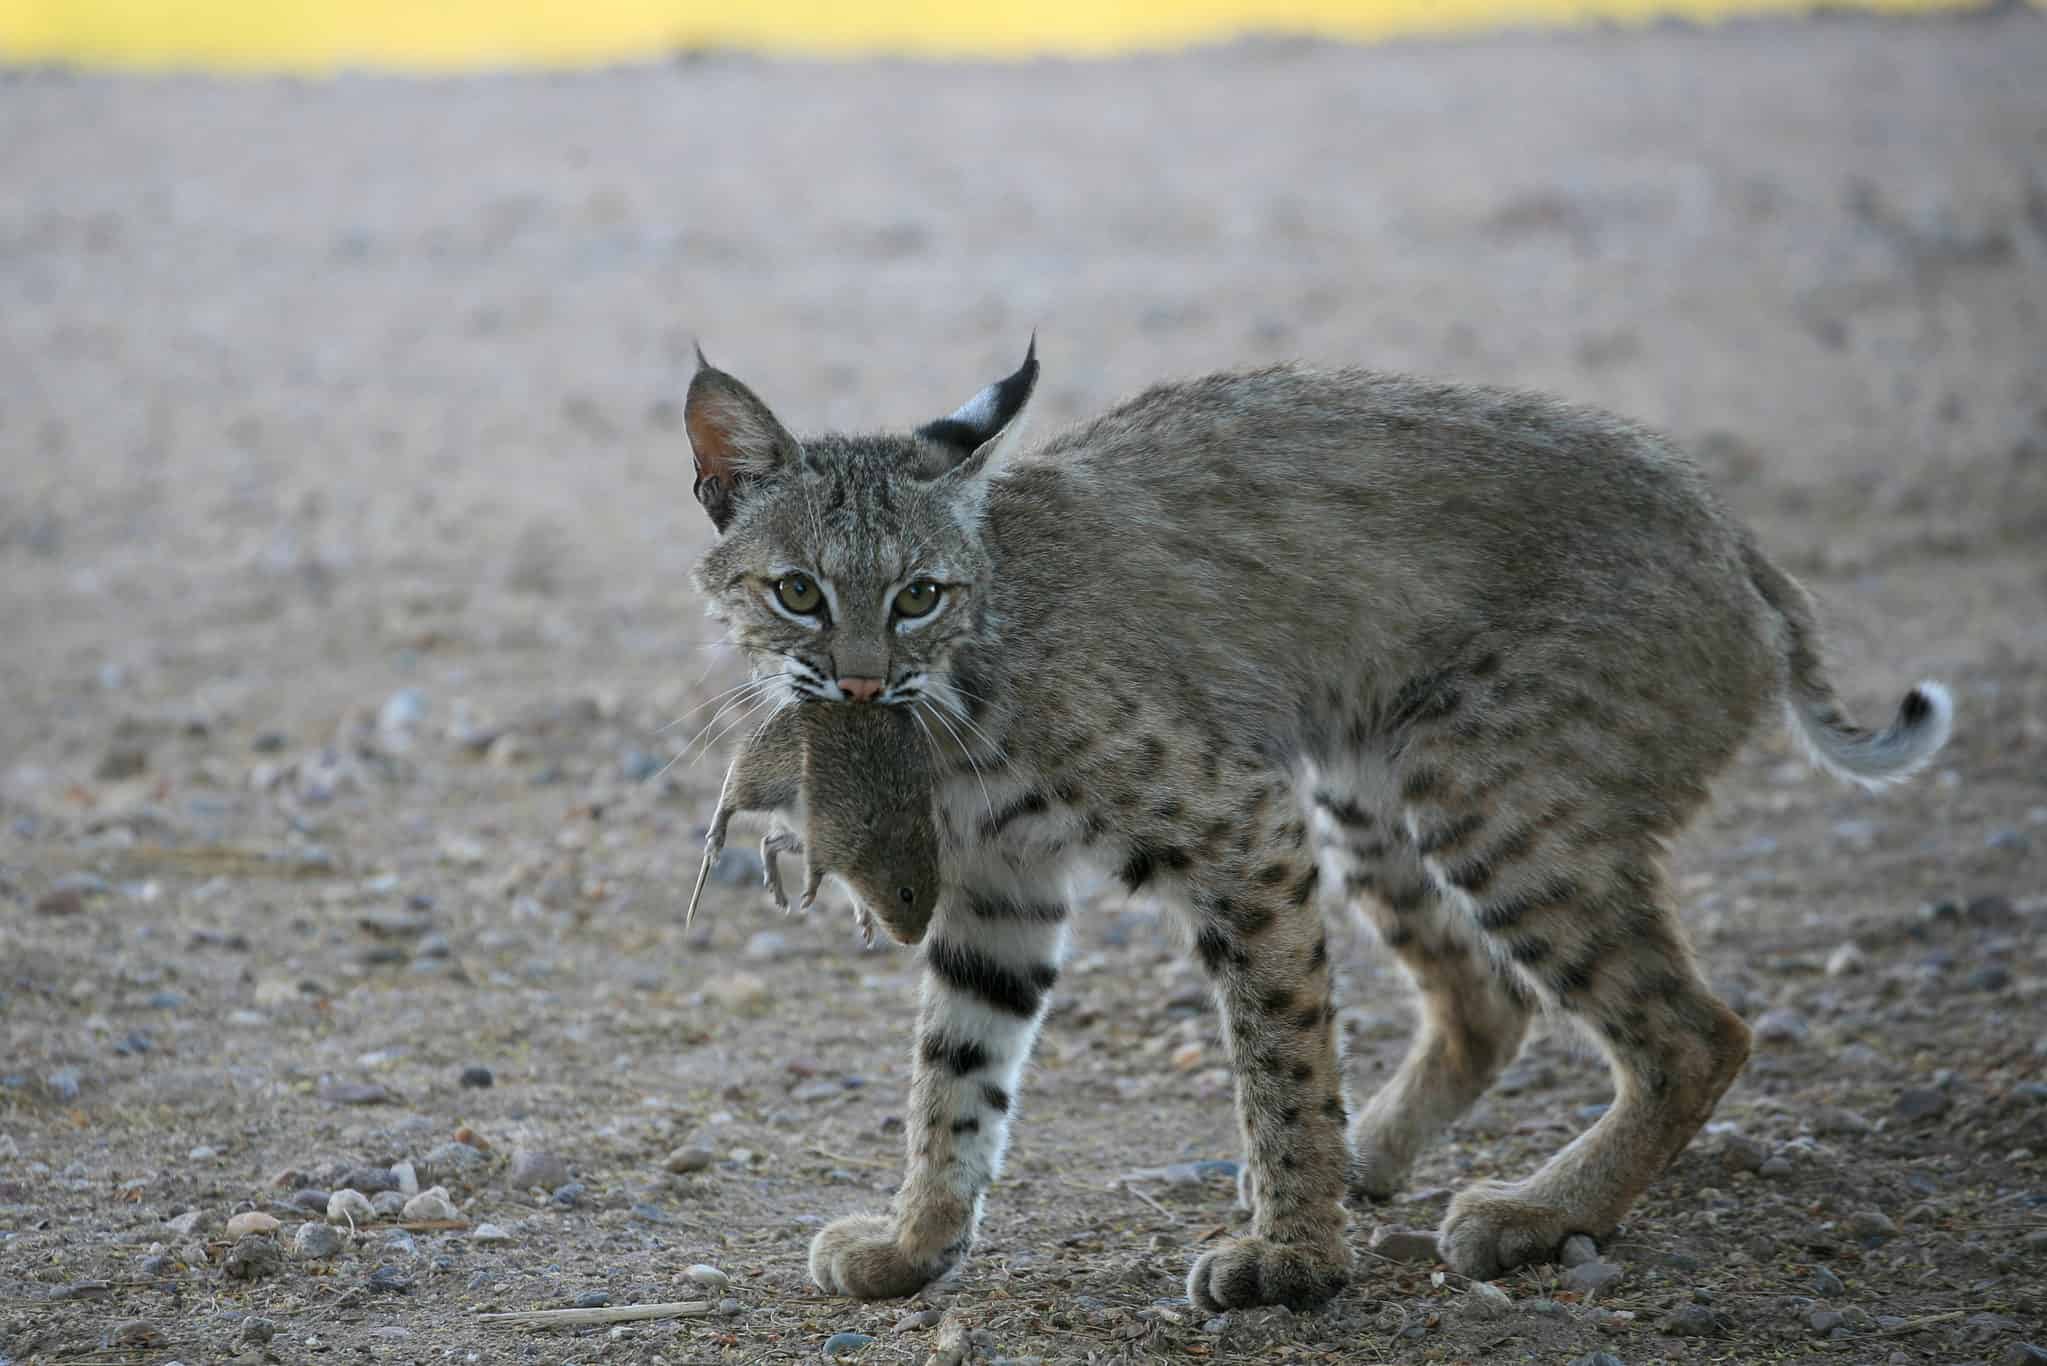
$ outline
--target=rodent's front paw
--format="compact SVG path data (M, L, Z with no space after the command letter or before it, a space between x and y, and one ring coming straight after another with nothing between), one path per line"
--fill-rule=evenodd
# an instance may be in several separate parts
M927 1267L912 1263L899 1246L893 1221L884 1215L852 1215L834 1221L818 1233L810 1247L809 1266L812 1279L824 1292L870 1300L908 1296L945 1273L950 1268L950 1259Z
M1283 1305L1298 1311L1320 1308L1349 1282L1349 1255L1340 1245L1332 1249L1276 1243L1257 1236L1238 1238L1198 1258L1191 1270L1188 1282L1188 1297L1198 1309L1211 1313L1262 1305Z

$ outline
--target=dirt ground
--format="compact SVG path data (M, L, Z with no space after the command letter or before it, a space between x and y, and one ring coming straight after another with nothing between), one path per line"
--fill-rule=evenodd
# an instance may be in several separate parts
M2047 1360L2047 40L2047 15L1809 23L1355 49L1271 40L1176 57L1007 67L781 64L714 55L604 74L411 82L0 77L0 1218L0 1362L758 1362L851 1349L862 1359L1401 1361L2021 1362ZM1290 356L1541 386L1672 430L1829 609L1837 679L1874 716L1920 676L1954 685L1960 730L1937 772L1880 797L1823 781L1774 732L1758 739L1675 856L1687 917L1712 976L1766 1039L1716 1117L1587 1272L1533 1267L1483 1290L1367 1248L1377 1225L1431 1227L1460 1181L1524 1172L1598 1114L1604 1070L1562 1030L1546 1031L1391 1208L1357 1211L1358 1279L1328 1312L1199 1315L1180 1297L1191 1250L1229 1225L1234 1135L1214 1016L1155 906L1108 895L1088 915L1028 1087L1010 1166L964 1275L905 1305L829 1300L808 1284L805 1243L821 1219L884 1204L897 1173L914 971L903 953L862 952L843 913L784 922L751 886L718 882L692 939L678 920L723 759L688 747L739 664L713 642L686 573L705 539L677 418L694 339L803 428L923 421L1013 366L1033 326L1045 366L1038 423L1080 416L1155 378ZM1354 928L1338 937L1355 1085L1387 1074L1407 1031L1400 979ZM707 1316L539 1333L479 1317L481 1313L703 1299ZM455 1208L364 1215L319 1256L329 1191L441 1183ZM275 1216L275 1237L231 1242L228 1219Z

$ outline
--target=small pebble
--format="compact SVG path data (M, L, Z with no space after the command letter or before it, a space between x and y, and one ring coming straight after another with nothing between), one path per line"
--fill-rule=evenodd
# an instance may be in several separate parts
M239 1239L230 1250L223 1265L224 1275L231 1280L258 1280L275 1274L282 1270L285 1256L273 1238L265 1235L252 1234Z
M922 1330L937 1325L943 1317L943 1311L934 1308L909 1313L898 1319L891 1330L898 1333Z
M224 1236L232 1241L249 1234L270 1234L275 1232L279 1226L278 1218L261 1211L246 1211L229 1218L224 1229Z
M206 1212L201 1210L192 1210L184 1212L165 1221L166 1226L179 1237L189 1237L208 1225L210 1221Z
M482 1167L487 1160L483 1153L469 1144L456 1141L439 1144L427 1154L422 1165L428 1178L448 1178Z
M1439 1251L1435 1235L1431 1232L1410 1229L1398 1226L1382 1226L1374 1230L1369 1243L1372 1250L1381 1256L1397 1262L1417 1264L1432 1264L1439 1260Z
M402 1208L403 1218L408 1222L431 1222L460 1220L460 1215L444 1187L435 1186L404 1201Z
M399 1192L407 1196L418 1194L421 1189L415 1165L409 1161L401 1160L390 1167L391 1174L396 1181Z
M1496 1313L1511 1308L1513 1302L1511 1296L1499 1286L1487 1281L1476 1281L1469 1286L1468 1296L1474 1307L1483 1313Z
M1825 964L1825 975L1836 978L1862 974L1867 968L1867 957L1857 945L1851 942L1842 944L1831 953Z
M723 1271L707 1264L696 1264L689 1267L684 1274L692 1282L722 1296L723 1292L729 1288L729 1278Z
M107 1345L127 1349L146 1349L163 1344L162 1331L146 1319L133 1319L121 1323L109 1331L104 1340Z
M555 1189L551 1194L551 1198L554 1203L565 1208L576 1208L586 1193L586 1187L581 1182L569 1182Z
M406 1196L399 1190L379 1191L371 1197L371 1205L378 1219L393 1219L401 1216L407 1200Z
M483 1223L477 1225L471 1232L471 1241L484 1244L500 1244L514 1241L513 1235L501 1227L491 1223Z
M1561 1247L1558 1260L1565 1268L1572 1268L1598 1260L1598 1248L1593 1239L1583 1234L1573 1234L1565 1239Z
M1990 964L1977 969L1964 979L1964 985L1972 990L1988 993L2000 992L2011 986L2012 976L2008 969L1998 964Z
M469 1066L462 1071L459 1078L460 1086L468 1088L488 1088L494 1085L494 1076L490 1068L479 1066Z
M1720 1322L1711 1309L1706 1306L1694 1303L1680 1306L1663 1321L1661 1330L1673 1336L1688 1337L1715 1336L1721 1331Z
M1791 1010L1779 1008L1764 1012L1754 1023L1754 1038L1761 1043L1794 1044L1805 1042L1809 1035L1809 1027L1803 1016Z
M1615 1264L1594 1260L1570 1268L1563 1274L1562 1283L1566 1288L1584 1294L1595 1293L1621 1280L1626 1274L1625 1268Z
M1835 1273L1826 1267L1815 1267L1810 1281L1814 1292L1819 1297L1832 1299L1846 1295L1846 1286Z
M1894 1221L1883 1213L1874 1209L1858 1211L1851 1216L1848 1223L1850 1233L1858 1239L1882 1239L1896 1236L1898 1229Z
M1812 1130L1817 1134L1825 1136L1844 1136L1866 1134L1873 1130L1873 1124L1861 1115L1844 1107L1823 1105L1815 1108L1811 1117Z
M670 1173L685 1174L701 1171L711 1166L715 1159L715 1154L709 1149L698 1146L685 1146L673 1150L668 1156L665 1163L666 1168Z
M1573 1359L1569 1366L1625 1366L1621 1359L1605 1351L1595 1351Z
M824 1342L820 1354L829 1359L855 1355L862 1351L876 1340L870 1335L854 1332L842 1332L834 1334Z
M1844 1315L1839 1311L1828 1309L1813 1310L1808 1316L1808 1322L1814 1332L1824 1335L1841 1326L1844 1321Z
M551 1189L567 1183L572 1177L567 1162L558 1154L545 1150L514 1149L507 1180L514 1189L525 1190L535 1187Z
M704 984L703 993L708 1000L725 1008L749 1013L766 1009L774 1000L769 986L763 979L753 974L741 972L717 977Z
M1766 1159L1767 1154L1762 1144L1747 1136L1738 1134L1728 1134L1722 1139L1719 1154L1722 1167L1730 1173L1759 1171Z
M367 1279L368 1288L377 1293L409 1294L413 1287L413 1279L400 1269L390 1265L380 1265L372 1271Z
M341 1225L353 1224L360 1225L374 1222L374 1211L367 1196L355 1189L343 1188L333 1192L329 1199L327 1207L327 1218L330 1223Z
M81 913L87 908L84 896L77 890L68 888L48 892L38 897L33 904L33 909L36 913L48 916L69 916Z
M310 1261L330 1259L340 1254L344 1245L343 1236L333 1227L324 1223L309 1221L299 1225L294 1238L292 1255L297 1260Z
M274 1321L259 1315L251 1315L242 1321L239 1337L242 1341L257 1344L267 1343L275 1337L277 1330Z
M287 1203L292 1207L323 1216L332 1192L315 1187L308 1187L294 1191L288 1198Z
M1930 1087L1914 1087L1901 1090L1893 1103L1892 1112L1898 1118L1911 1123L1938 1118L1951 1109L1951 1100L1943 1090Z
M737 1317L742 1313L743 1307L738 1299L733 1297L727 1297L720 1300L717 1309L719 1315L725 1317Z
M2030 1343L2015 1343L2008 1345L1997 1359L1999 1366L2047 1366L2047 1349Z
M334 1082L320 1087L317 1092L318 1098L326 1103L347 1106L361 1106L382 1104L390 1100L390 1095L386 1088L377 1083Z
M581 1292L574 1301L574 1307L581 1309L603 1308L610 1305L611 1297L609 1293L601 1290Z

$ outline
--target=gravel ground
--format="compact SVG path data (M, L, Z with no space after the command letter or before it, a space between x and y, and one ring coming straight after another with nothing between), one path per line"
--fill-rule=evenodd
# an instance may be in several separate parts
M2047 1352L2047 325L2047 17L1849 21L1372 48L1270 42L1106 64L805 66L719 57L587 76L336 82L0 77L0 1103L0 1361L766 1361L848 1350L871 1362L940 1358L2023 1363ZM1039 422L1082 415L1153 378L1294 355L1545 387L1649 419L1686 440L1776 554L1827 600L1842 686L1872 714L1922 675L1954 684L1962 723L1941 770L1882 798L1830 786L1772 733L1746 754L1676 858L1687 916L1712 975L1764 1040L1716 1119L1609 1244L1478 1288L1436 1273L1425 1238L1456 1183L1523 1172L1599 1113L1604 1073L1563 1031L1546 1031L1391 1208L1358 1212L1359 1278L1328 1312L1196 1315L1179 1296L1192 1248L1230 1226L1233 1135L1214 1017L1154 906L1109 896L1086 917L980 1248L957 1283L886 1306L822 1298L802 1262L820 1219L883 1202L896 1174L913 971L899 952L862 953L844 915L776 919L735 854L691 940L677 920L723 761L686 745L738 664L712 643L685 574L704 539L677 418L694 338L804 427L922 421L1008 369L1034 326L1046 366ZM1361 1088L1394 1065L1407 1025L1398 976L1355 929L1339 936L1345 1026ZM702 1299L706 1317L542 1333L483 1321L481 1311Z

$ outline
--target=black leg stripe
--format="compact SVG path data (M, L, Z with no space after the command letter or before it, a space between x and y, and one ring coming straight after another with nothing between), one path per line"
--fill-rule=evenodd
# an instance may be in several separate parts
M988 1066L992 1060L984 1047L976 1041L953 1039L941 1034L933 1034L923 1039L921 1046L922 1057L930 1065L944 1068L956 1075L965 1076Z
M930 944L925 960L935 977L951 989L975 997L995 1009L1026 1019L1034 1016L1057 977L1057 970L1049 964L1036 964L1023 969L1012 969L977 949L941 939Z
M983 1100L989 1107L999 1113L1007 1113L1011 1102L1009 1094L1003 1088L990 1084L984 1084L982 1091Z
M970 894L965 903L969 914L984 920L1024 921L1042 924L1054 924L1066 919L1067 906L1060 902L1024 901L981 894Z

